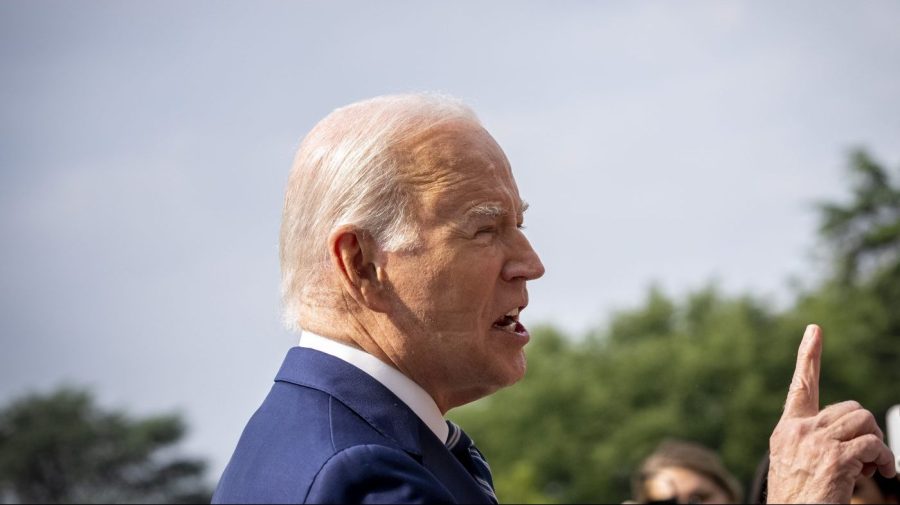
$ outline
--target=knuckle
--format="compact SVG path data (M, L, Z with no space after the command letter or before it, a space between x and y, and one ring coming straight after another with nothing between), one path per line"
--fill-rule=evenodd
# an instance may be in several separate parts
M849 471L852 472L852 468L858 464L858 460L851 455L837 447L830 447L823 455L823 466L827 469L827 473L831 475L843 475Z
M863 409L858 411L859 412L860 422L866 425L873 427L877 427L877 422L874 415L869 410Z
M894 463L894 456L890 449L886 445L881 447L878 456L876 457L876 461L878 465L882 465L886 467L891 467Z
M848 400L844 402L841 403L844 405L849 409L852 410L858 410L863 409L863 407L858 401L854 400Z
M863 426L869 422L874 421L874 417L867 411L863 409L853 411L848 414L841 420L840 424L843 426Z
M844 457L852 461L870 460L873 454L878 454L884 445L880 439L875 434L865 434L854 439L847 444L842 452Z
M823 411L834 411L834 410L850 412L851 411L858 410L863 408L861 404L857 401L853 400L848 400L835 403L827 406Z
M847 452L836 447L831 447L826 453L826 459L832 468L841 468L846 466L856 459Z
M838 474L851 475L856 476L861 471L863 464L860 460L849 455L844 455L838 462L835 473Z
M868 433L870 434L865 434L859 437L861 444L865 447L876 447L880 448L883 444L880 438L876 434Z
M790 391L796 394L806 394L810 388L810 384L808 379L801 375L797 375L792 381L790 387Z

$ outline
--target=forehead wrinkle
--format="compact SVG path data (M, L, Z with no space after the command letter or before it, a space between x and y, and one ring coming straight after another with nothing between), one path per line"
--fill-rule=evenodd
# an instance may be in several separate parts
M407 169L406 178L409 183L419 186L440 188L464 184L470 175L466 173L469 167L479 167L480 171L491 173L509 169L505 155L495 141L481 125L468 120L455 120L436 124L409 138L398 147L406 161ZM488 152L495 149L496 153Z
M514 214L519 220L527 205L518 194L508 161L499 145L480 125L464 121L441 123L420 133L396 148L405 161L404 181L413 192L420 195L418 210L460 223L480 217L498 218ZM469 200L469 208L464 204L464 194L482 195ZM499 195L490 188L494 188L506 196ZM490 196L484 190L497 196Z

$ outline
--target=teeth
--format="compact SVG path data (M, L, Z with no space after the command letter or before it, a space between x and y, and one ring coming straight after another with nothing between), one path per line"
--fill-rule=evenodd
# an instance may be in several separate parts
M518 326L518 319L520 312L520 308L514 308L494 322L494 327L507 331L514 332Z
M497 328L503 329L503 330L512 332L515 331L515 330L517 323L516 321L512 321L504 325L496 325Z

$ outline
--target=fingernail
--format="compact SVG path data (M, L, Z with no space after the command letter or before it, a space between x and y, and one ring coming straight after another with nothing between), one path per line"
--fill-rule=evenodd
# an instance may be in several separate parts
M809 324L806 328L803 336L801 341L804 346L812 345L811 343L813 339L817 326L818 325L813 324Z

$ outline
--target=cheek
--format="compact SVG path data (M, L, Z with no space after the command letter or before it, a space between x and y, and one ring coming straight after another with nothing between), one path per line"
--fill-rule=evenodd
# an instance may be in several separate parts
M440 253L421 258L403 265L402 270L395 271L394 285L400 303L405 311L411 312L420 324L427 326L429 331L437 331L448 335L474 331L491 323L492 310L496 307L494 297L499 271L494 251L489 248L447 249Z
M499 269L492 269L493 260L489 251L481 251L475 250L468 254L458 254L450 258L446 258L442 264L433 268L429 281L431 292L454 301L453 305L475 305L486 302L492 291L499 273Z

